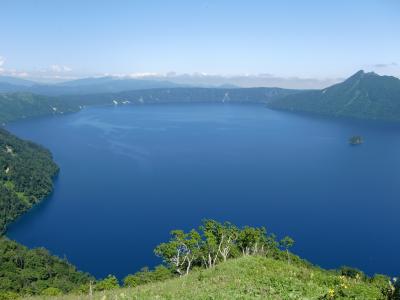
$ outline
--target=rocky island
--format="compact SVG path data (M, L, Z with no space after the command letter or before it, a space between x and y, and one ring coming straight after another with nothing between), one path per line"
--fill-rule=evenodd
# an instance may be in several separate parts
M364 142L362 137L360 136L352 136L349 140L349 144L352 145L359 145L363 143Z

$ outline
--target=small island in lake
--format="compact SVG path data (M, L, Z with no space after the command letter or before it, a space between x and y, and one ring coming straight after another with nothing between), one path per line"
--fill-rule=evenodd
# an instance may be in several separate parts
M352 145L359 145L363 143L363 138L360 136L352 136L349 140L349 144Z

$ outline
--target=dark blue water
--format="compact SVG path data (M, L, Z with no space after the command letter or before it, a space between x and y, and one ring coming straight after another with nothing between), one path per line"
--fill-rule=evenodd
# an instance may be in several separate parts
M17 135L42 144L52 151L61 171L55 182L55 192L49 199L16 222L7 233L10 237L30 247L43 246L61 256L65 256L82 270L90 272L99 278L111 273L121 277L146 265L151 266L161 261L153 255L154 246L168 238L168 231L178 228L189 229L198 226L202 218L213 218L221 221L228 220L239 225L263 225L280 236L287 234L297 240L295 252L315 263L328 268L350 265L360 268L369 273L397 274L400 270L398 229L400 224L400 126L396 125L325 119L273 111L258 105L205 105L159 105L92 108L70 115L29 120L12 124L7 127ZM356 133L365 137L364 145L353 147L348 145L347 139Z

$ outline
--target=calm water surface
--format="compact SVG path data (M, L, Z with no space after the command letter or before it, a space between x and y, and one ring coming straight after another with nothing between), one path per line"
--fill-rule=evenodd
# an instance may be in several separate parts
M90 108L74 114L23 121L9 125L8 129L19 136L39 143L50 149L61 169L53 195L14 224L7 233L10 237L30 247L43 246L61 256L65 256L81 269L102 278L111 272L120 277L134 272L144 265L152 266L161 262L153 253L154 246L168 238L168 231L178 228L187 229L198 226L202 218L226 220L242 225L265 226L280 236L289 234L297 241L294 252L326 268L351 265L370 273L380 272L394 275L400 270L398 230L400 226L400 127L396 125L325 119L273 111L258 105L172 105L161 105ZM348 137L358 134L364 136L365 144L353 148L347 144Z

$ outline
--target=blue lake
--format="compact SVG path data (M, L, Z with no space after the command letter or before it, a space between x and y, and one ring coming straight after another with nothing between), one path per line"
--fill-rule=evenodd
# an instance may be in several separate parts
M30 247L43 246L59 256L65 256L80 269L102 278L110 273L120 277L146 266L152 266L161 262L152 252L156 245L168 239L169 231L173 229L189 229L198 226L203 218L213 218L221 221L228 220L239 225L265 226L280 237L287 234L296 240L294 252L325 268L334 268L343 265L355 266L369 273L397 274L400 269L398 230L400 226L400 125L326 119L269 110L261 105L186 104L157 105L89 108L75 114L22 121L7 125L8 129L19 136L39 143L50 149L61 170L55 181L55 192L44 202L25 215L10 227L8 236ZM366 142L360 146L349 146L348 138L353 135L362 135Z

